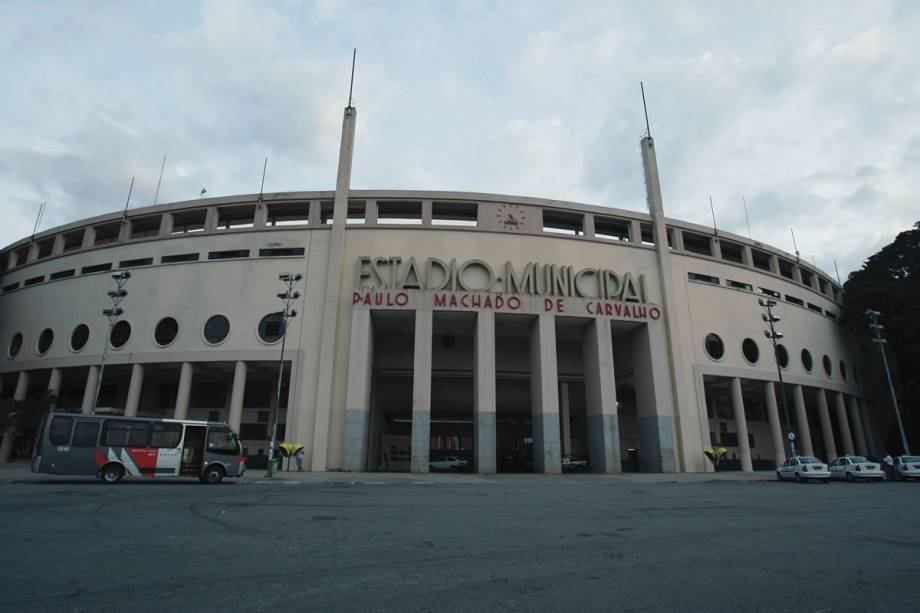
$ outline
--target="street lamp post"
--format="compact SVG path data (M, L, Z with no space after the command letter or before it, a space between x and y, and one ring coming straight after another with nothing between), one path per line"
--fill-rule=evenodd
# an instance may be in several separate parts
M888 383L894 410L902 442L903 450L904 454L910 455L909 448L900 413L899 406L895 392L885 350L887 340L883 338L881 332L885 327L877 322L881 314L881 312L869 309L865 313L870 322L869 326L872 336L872 342L877 345L881 355Z
M759 298L758 303L766 312L761 314L763 321L767 323L768 329L764 330L764 334L772 342L774 358L776 364L780 387L780 392L782 404L784 421L787 429L787 440L789 441L790 453L790 457L796 455L795 440L795 435L792 430L785 393L783 376L777 352L777 340L783 338L783 334L776 330L775 324L779 322L780 318L773 315L772 310L778 303L774 300L770 299L764 300Z
M125 287L131 276L130 271L123 271L118 273L113 274L112 277L115 281L115 289L107 292L108 296L112 302L112 307L108 309L104 309L102 313L108 320L108 333L104 340L103 351L101 359L99 375L97 381L92 411L94 415L98 406L99 396L103 379L107 350L110 340L113 328L117 321L124 312L124 309L120 306L128 294Z
M279 273L279 278L285 285L285 291L277 294L284 306L283 311L276 314L282 318L281 346L274 411L272 419L271 434L266 477L272 479L274 454L277 438L278 414L279 415L284 365L284 352L286 340L286 334L289 320L297 316L297 310L292 307L293 303L301 296L300 290L294 290L294 286L302 279L302 273Z

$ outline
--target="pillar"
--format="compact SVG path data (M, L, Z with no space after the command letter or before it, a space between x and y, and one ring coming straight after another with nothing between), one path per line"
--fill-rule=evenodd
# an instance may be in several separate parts
M415 327L412 406L411 467L413 473L429 473L430 449L431 374L433 322L433 310L416 310L415 315Z
M786 461L785 444L785 439L782 426L779 415L776 398L774 385L772 381L764 381L764 389L765 403L774 451L774 459L776 464L779 465Z
M217 208L212 206L207 208L204 227L204 232L211 232L218 229L219 221L219 212Z
M630 242L642 244L642 240L641 223L636 220L630 220Z
M722 258L721 247L720 241L717 237L713 237L715 238L711 239L712 253L713 257L720 259Z
M495 346L495 327L493 311L478 311L476 320L474 368L474 450L476 470L481 474L494 474L496 470L496 402Z
M595 238L595 229L594 216L591 214L585 214L583 220L584 218L584 226L583 233L585 238L591 239Z
M99 381L100 367L93 365L89 367L81 407L81 413L86 414L90 414L94 412L95 407L96 393Z
M848 421L842 392L836 392L834 398L836 409L838 423L840 428L843 447L846 455L855 455L852 435Z
M234 430L239 431L242 415L248 369L245 361L237 361L235 365L233 382L232 384L228 423ZM309 458L304 459L309 460Z
M738 377L731 378L731 396L737 435L742 472L753 472L749 438L741 385L741 381Z
M539 473L556 474L561 473L561 465L559 419L558 377L555 330L555 316L551 313L540 313L530 326L530 379L532 414L533 453L534 471Z
M640 435L640 467L643 472L677 472L676 440L674 430L673 398L669 372L669 361L665 333L661 325L645 324L632 333L634 339L633 351L634 375Z
M133 364L127 396L124 415L128 417L133 417L137 415L143 386L144 372L144 366L140 364Z
M0 463L5 463L9 462L11 458L16 437L20 429L15 425L8 425L5 430L2 441L0 444ZM28 371L20 371L18 377L13 398L13 402L21 402L26 398L29 382L29 375Z
M172 213L163 213L160 224L158 235L160 237L167 237L171 236L173 229L174 219Z
M870 453L868 447L858 404L856 397L848 396L848 405L850 422L854 431L856 447L859 455L865 456Z
M793 385L793 394L798 434L797 443L797 450L799 454L807 456L813 456L814 452L811 438L803 392L801 385Z
M562 452L562 456L571 456L571 421L570 408L569 387L568 382L561 382L559 390L560 402L561 438Z
M354 308L352 312L348 360L347 383L345 413L343 469L347 471L361 472L368 470L368 435L370 411L373 351L372 350L373 336L370 310Z
M609 473L618 473L622 471L613 351L610 322L602 318L595 318L584 328L582 345L585 380L587 424L587 437L589 453L589 467L592 472Z
M423 200L422 203L421 213L422 225L432 225L433 211L433 204L431 200Z
M878 456L880 455L872 419L870 408L864 400L858 400L865 434L867 447L870 454Z
M828 407L825 390L819 388L816 392L819 417L820 422L825 445L826 457L826 461L829 462L838 457Z
M181 368L176 401L174 415L174 419L187 419L192 381L193 373L193 365L189 362L182 362Z
M50 374L48 386L48 391L53 397L49 408L53 412L57 404L57 402L60 392L62 381L62 370L59 368L52 368Z

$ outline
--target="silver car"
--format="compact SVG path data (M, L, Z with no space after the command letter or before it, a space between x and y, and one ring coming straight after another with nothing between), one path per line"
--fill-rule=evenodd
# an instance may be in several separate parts
M844 479L848 481L863 480L869 480L880 481L884 480L884 474L879 463L873 462L862 456L848 455L837 458L831 462L829 468L831 478L838 479Z
M827 465L816 458L811 456L793 456L776 469L776 475L778 480L783 481L789 479L793 479L798 482L803 482L810 479L815 480L820 480L826 483L829 482L830 476Z

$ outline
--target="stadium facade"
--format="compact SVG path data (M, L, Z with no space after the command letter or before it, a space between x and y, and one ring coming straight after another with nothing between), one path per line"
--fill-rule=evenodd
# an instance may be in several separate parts
M479 473L525 470L558 474L566 457L587 459L590 471L692 472L712 470L703 450L725 446L728 466L749 470L775 466L790 452L785 433L793 429L800 452L826 457L879 451L876 424L863 387L867 371L863 351L841 322L842 289L820 270L779 249L726 232L664 217L653 139L640 140L649 210L644 213L560 201L476 193L350 190L356 109L345 110L336 190L202 199L117 212L68 224L19 241L0 251L0 399L16 401L52 392L58 410L225 420L238 429L252 459L266 453L280 357L279 273L301 273L299 312L287 329L280 410L281 440L304 444L308 470L429 470L430 460L450 455L467 459ZM108 306L112 273L131 270L124 314L112 329L101 311ZM772 344L765 336L760 299L774 299L784 338L777 354L785 384L780 388ZM24 451L29 433L7 427L0 456ZM108 339L103 380L99 379L104 344Z

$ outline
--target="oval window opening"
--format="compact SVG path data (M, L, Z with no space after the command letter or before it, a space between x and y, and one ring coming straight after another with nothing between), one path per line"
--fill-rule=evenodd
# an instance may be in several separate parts
M803 366L806 371L811 372L813 368L813 361L812 357L810 353L806 348L801 351L801 361Z
M717 360L721 359L724 354L724 345L722 340L718 335L711 333L705 337L705 348L707 353L712 359Z
M43 355L47 353L53 344L54 332L49 328L45 328L40 335L37 346L37 351L39 355Z
M110 337L110 342L113 348L119 348L125 345L129 340L131 332L131 325L126 321L122 320L117 322L112 329Z
M275 312L265 315L259 323L258 332L260 339L267 343L274 343L280 340L283 334L284 326L284 321L280 313Z
M832 376L832 363L830 359L827 355L824 355L822 361L824 370L827 376Z
M750 364L756 364L759 359L759 348L754 340L749 337L742 342L742 351L745 358Z
M12 358L16 356L19 352L22 346L23 340L23 334L16 332L10 341L8 348L8 356Z
M781 368L787 368L789 361L789 355L787 350L784 345L780 344L776 346L776 356L777 362Z
M176 339L179 327L177 320L171 317L166 317L159 321L155 329L155 340L156 344L162 347L169 345Z
M217 344L225 340L228 335L230 330L230 326L228 318L222 315L213 315L206 321L203 333L206 341L210 344Z

